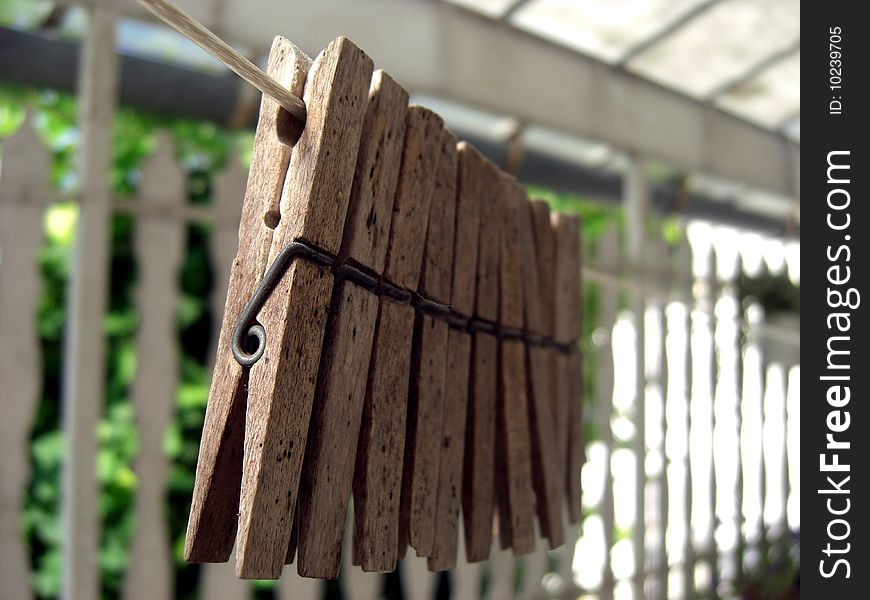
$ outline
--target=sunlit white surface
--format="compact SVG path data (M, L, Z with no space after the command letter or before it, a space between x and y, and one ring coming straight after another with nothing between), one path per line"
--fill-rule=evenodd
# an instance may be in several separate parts
M583 534L577 542L574 560L573 574L576 582L585 589L596 589L602 584L602 571L606 563L606 557L603 551L604 541L604 529L601 515L593 514L583 522Z
M763 243L762 236L756 233L745 232L741 232L738 243L741 261L741 268L748 276L755 277L760 273L763 265Z
M629 63L629 67L643 75L694 97L704 98L729 81L736 79L763 59L795 43L800 36L800 19L799 0L727 0L716 4Z
M585 0L581 2L573 0L533 0L523 5L513 16L512 23L545 38L610 62L621 59L631 47L647 38L680 17L704 0Z
M789 370L786 402L787 420L787 438L789 494L786 508L789 528L793 530L800 530L800 365L794 365Z
M785 244L785 259L789 278L792 283L796 285L800 285L800 243L795 241L791 241Z
M773 274L780 274L785 266L785 251L784 246L781 240L769 238L765 240L764 255L764 259L768 269Z
M765 499L763 515L765 524L769 526L785 525L785 489L787 485L785 446L785 374L781 365L772 363L767 369L764 399L764 418L763 441L765 476Z
M595 518L578 543L574 563L574 581L591 592L606 584L605 514L610 514L603 503L611 501L617 540L610 552L610 565L615 581L614 596L637 597L633 576L638 567L632 537L619 539L621 533L637 531L636 469L643 468L646 485L644 526L647 569L658 568L668 560L668 598L681 598L686 575L692 578L698 591L713 588L713 566L706 554L715 550L717 580L736 577L740 549L745 542L744 566L760 560L752 545L761 541L764 526L780 533L784 526L799 530L799 446L799 366L788 369L765 362L758 337L766 318L759 304L740 305L734 284L741 270L757 275L773 266L782 271L799 248L776 239L697 221L687 228L693 254L690 267L698 281L691 288L691 296L664 302L654 296L647 299L644 316L645 386L637 386L637 319L628 311L620 312L612 329L613 394L609 428L615 445L609 459L612 495L606 494L603 485L608 466L607 446L599 440L591 444L582 477L587 494L583 504ZM645 390L645 456L635 455L637 389ZM603 327L593 335L599 348L606 349L607 332ZM698 565L684 568L688 542ZM662 484L667 486L667 515L662 514ZM661 580L650 570L647 586ZM665 540L666 558L660 555L661 535Z
M798 52L729 91L716 100L716 104L731 112L768 128L776 128L785 125L800 109L800 53Z

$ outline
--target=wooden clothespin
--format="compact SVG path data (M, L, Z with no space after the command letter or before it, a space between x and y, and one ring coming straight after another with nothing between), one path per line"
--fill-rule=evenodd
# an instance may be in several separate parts
M562 466L556 436L556 429L561 426L555 411L555 353L549 348L532 346L528 348L529 406L533 477L538 519L542 535L548 538L551 549L564 544ZM518 243L521 249L524 302L524 323L527 331L543 336L553 336L553 304L555 251L548 206L542 202L520 202L518 222Z
M497 382L497 361L498 345L493 325L497 322L499 305L498 292L501 217L498 213L500 186L498 168L469 146L464 146L461 153L461 201L478 202L479 220L476 276L471 314L477 319L471 328L472 344L463 489L463 510L467 559L472 562L484 560L489 557L495 514L494 506L495 480L495 433Z
M580 475L583 459L582 400L582 374L579 349L576 345L580 334L581 320L580 272L581 264L579 231L580 225L578 217L557 213L550 218L555 232L556 263L555 282L555 321L554 338L557 343L567 346L566 350L557 354L555 379L557 383L557 424L556 435L561 460L564 466L562 473L565 497L570 523L579 523L581 516Z
M526 554L535 548L535 532L534 528L535 502L532 475L532 454L528 402L527 346L522 337L503 336L499 343L497 401L497 485L499 504L499 529L502 548L512 547L515 554ZM499 324L520 334L524 333L525 320L522 257L523 248L520 233L522 210L527 202L525 191L512 176L502 173L501 178L500 200L502 223L500 239L499 300Z
M380 300L378 296L349 281L337 287L331 311L326 350L321 363L316 408L311 424L312 434L306 451L303 494L300 499L299 522L299 574L311 577L333 578L338 575L344 530L357 461L357 448L365 403ZM387 253L391 222L395 220L394 191L402 176L400 170L401 151L406 128L407 93L386 74L378 72L371 83L363 123L363 140L358 154L344 239L339 258L378 273L383 270Z
M380 303L366 399L365 430L360 440L362 461L354 489L359 504L355 518L360 535L353 542L364 570L392 570L408 544L409 507L404 472L405 456L414 451L414 443L408 440L409 416L413 417L409 401L415 318L414 308L409 302L396 302L384 296ZM389 241L384 270L384 279L406 290L417 290L436 174L443 123L440 117L423 107L415 106L408 109L399 178L394 199ZM373 534L370 539L364 535L366 530Z
M572 522L579 520L582 444L580 360L576 345L580 324L578 221L572 217L550 215L544 204L530 204L518 183L444 128L440 116L420 106L407 107L408 93L374 65L364 53L344 37L333 41L313 62L283 38L274 40L267 76L166 0L146 0L156 11L264 91L239 233L241 242L232 270L204 427L185 553L188 561L226 562L235 543L239 577L277 579L285 563L295 562L304 577L337 577L349 503L354 498L353 562L368 571L391 571L410 545L435 571L455 566L460 506L463 512L468 561L487 559L495 529L502 546L522 555L535 547L534 519L554 548L564 541L561 517L565 502Z
M217 556L193 551L210 537L203 516L221 518L221 535L234 530L232 508L238 513L237 574L247 578L278 578L288 551L324 335L333 282L331 271L312 262L296 261L281 274L263 302L258 319L266 334L260 341L262 356L248 371L229 366L227 376L214 379L207 415L187 547L188 560L226 560L232 541L223 539ZM329 45L312 64L304 88L308 117L287 164L282 148L266 154L267 147L287 141L280 124L281 112L275 119L276 132L264 130L262 139L263 163L253 164L248 189L251 198L274 198L281 189L279 217L265 262L273 264L298 238L327 253L337 254L341 242L372 66L371 60L347 39L340 38ZM240 269L241 289L260 280L259 269L269 235L258 228L275 224L275 202L270 202L266 211L244 211L239 256L233 267ZM221 482L214 481L216 465L228 450L237 452L242 437L245 448L240 470L227 459L218 465L228 472ZM304 65L299 52L276 42L271 58L280 63L278 55L286 52L299 72ZM220 338L231 339L230 329L241 312L228 310ZM232 288L227 303L235 308L251 296ZM204 515L209 495L224 500ZM268 120L269 99L264 97L265 127L273 127ZM240 496L234 504L233 492L241 475ZM218 355L227 353L230 344L222 344ZM228 446L225 436L236 441ZM247 412L243 410L247 390ZM235 360L225 356L219 362Z
M194 562L226 562L231 554L237 530L249 371L237 362L231 351L233 330L245 307L266 271L274 228L280 219L280 200L290 158L294 123L273 97L264 94L261 103L239 232L239 248L232 267L202 435L190 516L185 544L185 559ZM311 63L308 57L284 38L276 37L271 48L267 70L269 75L297 96L301 96Z
M415 323L406 443L411 449L405 453L402 529L407 527L409 542L419 556L434 557L437 532L436 521L440 464L443 441L444 411L448 372L449 326L445 319L418 311ZM445 129L431 142L436 155L433 193L427 217L428 223L424 257L417 287L422 298L449 306L452 284L457 155L455 136Z

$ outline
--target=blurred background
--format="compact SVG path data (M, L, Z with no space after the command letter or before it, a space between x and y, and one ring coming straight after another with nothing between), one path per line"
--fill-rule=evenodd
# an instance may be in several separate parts
M232 256L260 95L191 43L155 21L133 0L0 0L0 597L5 598L491 598L799 598L800 238L799 0L346 0L269 2L265 0L179 0L180 5L261 66L274 35L284 35L313 57L337 35L347 35L455 131L558 210L582 215L586 462L582 473L584 520L563 549L516 558L495 548L489 561L440 575L427 573L423 560L406 559L396 574L370 575L346 566L338 582L303 581L289 567L279 582L240 582L229 565L187 565L182 550L216 335Z

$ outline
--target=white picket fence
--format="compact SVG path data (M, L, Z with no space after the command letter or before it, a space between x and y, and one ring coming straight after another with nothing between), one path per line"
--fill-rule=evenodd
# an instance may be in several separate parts
M451 573L451 598L506 598L681 598L736 595L729 584L761 561L765 551L799 529L799 324L768 324L758 305L739 306L735 284L740 272L786 271L799 282L797 245L695 222L687 227L688 240L672 249L659 240L632 239L631 224L624 241L615 229L605 233L587 252L583 278L598 294L598 313L586 356L598 355L594 398L588 399L584 417L595 427L582 477L586 518L562 549L549 553L542 544L535 554L519 558L494 548L489 562L463 565ZM177 272L185 251L185 226L191 221L211 224L211 256L215 277L212 305L219 320L230 264L236 252L238 217L247 172L236 158L215 179L212 206L187 205L184 171L175 159L169 135L161 135L155 152L143 163L137 199L108 203L112 211L134 214L139 283L135 301L139 316L136 373L130 394L138 429L138 456L136 460L135 523L124 590L125 598L173 598L172 553L163 511L168 465L161 442L174 413L179 375L179 353L174 326ZM28 119L14 135L3 141L0 180L0 554L0 579L3 598L31 598L29 556L20 531L22 504L30 472L29 434L42 383L36 313L42 285L37 261L45 212L51 204L65 198L49 187L50 156ZM99 538L95 507L68 506L74 498L95 492L94 463L66 458L64 520L72 538L65 540L66 598L97 598L82 591L96 578L95 556L85 554ZM230 565L208 565L201 579L202 598L248 598L252 590L234 576ZM401 563L404 597L416 600L433 599L436 580L421 559L409 558ZM379 597L384 579L349 565L349 551L340 581L345 599L372 600ZM70 430L98 419L88 406L65 404L64 428L95 451L95 430ZM319 598L322 583L297 577L291 565L277 587L280 598ZM99 320L72 324L68 330L102 331ZM106 295L106 275L80 285L102 285L90 294ZM65 363L76 347L67 343Z

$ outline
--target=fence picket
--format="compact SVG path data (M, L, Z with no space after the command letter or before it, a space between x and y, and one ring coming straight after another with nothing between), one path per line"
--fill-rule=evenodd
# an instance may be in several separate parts
M358 557L354 554L353 547L355 543L354 538L355 534L353 524L355 519L356 501L353 499L345 530L344 545L341 560L341 572L339 582L343 596L348 600L378 600L381 596L381 592L385 577L379 572L366 572L359 566L353 564ZM312 600L317 597L314 593L320 591L321 587L316 588L303 588L308 595L304 597ZM282 580L288 579L291 570L296 570L286 566ZM291 594L283 596L287 600L295 600L301 596ZM315 582L322 587L322 582L306 578L305 582ZM298 583L305 585L302 581Z
M647 495L648 510L647 529L653 534L647 541L651 574L649 585L653 586L654 593L647 595L662 600L667 600L668 580L668 557L666 535L668 523L668 498L667 459L665 449L665 438L667 429L664 397L667 384L667 370L665 358L665 338L664 301L660 298L650 298L646 313L642 321L647 332L645 355L647 410L645 427L647 431L646 450L659 466L659 470L648 484ZM669 252L665 242L660 238L650 239L645 261L647 265L646 279L647 287L652 287L656 278L671 278L669 263Z
M522 584L517 596L521 600L537 600L547 597L547 593L542 584L543 580L549 569L549 560L548 543L541 534L540 527L536 525L536 545L534 551L523 558L523 577Z
M495 539L490 554L488 562L489 571L488 600L512 600L514 596L515 573L517 560L510 548L501 549L499 539Z
M402 585L404 596L407 600L432 600L434 596L438 573L428 571L427 558L416 556L410 548L406 556L401 562Z
M30 474L28 444L31 425L41 388L41 364L37 322L37 310L41 284L37 258L42 238L42 217L41 193L47 191L50 174L50 154L38 139L29 114L24 123L14 135L4 141L2 169L0 174L0 291L0 412L4 416L0 421L0 501L0 580L10 598L31 598L28 552L22 538L20 519L23 497Z
M76 228L76 240L69 284L67 317L63 355L62 398L65 441L62 489L62 546L63 556L62 596L69 600L96 600L100 594L98 555L100 539L99 506L99 490L95 470L97 447L96 429L104 402L106 381L103 319L108 298L108 281L111 189L107 175L112 169L112 132L118 74L118 56L115 51L115 27L117 16L110 8L94 7L88 11L88 27L80 54L79 130L82 138L78 148L81 203Z
M599 284L600 293L598 323L598 330L601 334L597 351L598 357L598 367L594 408L599 439L604 446L604 471L603 492L599 510L603 525L603 536L605 560L601 583L601 600L610 600L613 596L614 578L609 559L614 542L614 509L612 461L613 451L613 436L611 428L611 421L613 410L614 359L612 352L612 333L618 310L620 287L609 282ZM597 270L610 273L617 272L620 261L620 245L619 232L614 226L603 233L597 244L597 251L594 258L594 265Z
M138 434L138 451L135 466L138 482L134 502L134 532L125 584L124 596L127 600L172 598L172 558L165 517L165 486L169 463L163 451L164 434L174 414L179 362L175 328L175 312L178 295L177 272L185 251L185 225L180 221L154 216L140 216L136 226L135 245L140 277L136 294L136 304L139 315L136 344L137 368L131 392ZM185 203L185 175L175 160L171 138L165 133L160 135L157 150L144 162L138 202L156 207L168 207Z
M474 563L468 561L464 534L464 518L460 510L458 529L461 533L458 537L457 564L455 568L450 571L451 591L451 600L479 600L480 596L482 569L482 563L478 562Z

